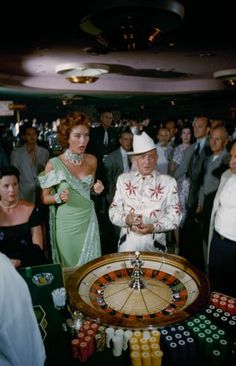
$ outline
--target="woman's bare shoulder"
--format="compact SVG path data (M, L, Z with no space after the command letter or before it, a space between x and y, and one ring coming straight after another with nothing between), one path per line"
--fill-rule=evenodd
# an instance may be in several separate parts
M89 154L85 154L85 158L88 163L91 164L97 164L97 157L95 155Z
M31 211L32 213L32 211L35 207L36 206L32 203L28 201L24 200L21 200L19 201L17 206L18 210L27 211Z
M45 168L45 173L49 173L52 169L53 171L53 166L50 160L49 160L46 165Z

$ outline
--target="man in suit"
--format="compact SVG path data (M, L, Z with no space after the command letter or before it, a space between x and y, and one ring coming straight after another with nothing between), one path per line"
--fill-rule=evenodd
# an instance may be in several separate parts
M236 297L236 288L235 284L236 272L236 199L235 201L236 193L236 142L234 142L230 151L231 158L229 164L230 169L226 170L221 177L221 180L214 200L210 223L208 260L209 266L209 277L215 290L219 291L231 296Z
M198 197L199 191L203 178L203 170L205 158L211 154L208 134L210 130L210 126L208 118L205 116L199 116L194 118L193 124L194 136L196 138L196 142L191 145L186 149L181 163L174 172L174 177L178 179L185 174L187 175L190 181L189 195L188 197L186 206L187 210L186 218L180 233L180 254L188 259L192 263L202 270L205 269L200 228L196 221L196 212L198 204Z
M178 128L176 120L172 118L170 118L165 122L164 127L168 129L170 135L169 142L169 147L170 145L173 149L174 148L180 143L180 138L178 141L178 135L177 137L178 132Z
M97 127L91 128L89 142L87 146L86 151L96 156L98 164L96 174L98 179L104 180L104 161L107 155L118 148L119 144L116 129L112 125L113 116L112 112L106 111L101 114L101 124ZM94 201L95 205L96 212L98 217L101 233L102 235L104 222L103 215L106 215L106 205L105 190L101 195L92 197Z
M22 136L24 141L24 145L13 150L11 154L11 164L15 166L20 172L20 197L33 203L38 205L39 199L38 178L38 174L43 170L49 158L49 152L46 148L42 147L37 144L38 133L35 127L33 127L29 124L26 124L21 127L20 133Z
M105 174L106 178L106 198L109 205L111 203L115 193L116 187L117 178L121 173L126 172L130 170L130 156L126 153L132 150L133 136L132 132L131 132L130 128L125 128L120 131L119 135L119 139L120 147L111 153L107 155L104 161Z
M214 198L219 185L221 176L224 171L229 168L229 154L226 148L228 141L228 133L224 126L220 126L210 130L210 146L212 153L205 161L204 166L204 173L203 182L200 188L199 194L198 205L196 213L200 218L202 232L203 246L205 258L206 258L208 237L209 231L209 227L211 214Z
M112 125L113 115L110 111L106 111L101 114L101 124L97 127L91 129L90 134L90 140L87 149L87 151L95 155L98 159L98 163L103 162L106 156L111 152L115 150L119 146L118 141L117 133L116 129Z
M108 209L113 199L115 193L117 180L119 175L130 170L130 158L127 153L132 150L133 135L130 128L126 127L121 130L119 134L119 139L120 147L114 151L107 155L104 161L104 183L106 188L105 191L105 197L106 201L104 218L102 224L102 229L104 226L104 230L101 230L102 234L102 241L101 239L102 246L102 250L103 254L111 253L116 252L117 248L117 244L120 232L120 228L112 224L109 219L108 213Z
M189 211L196 210L197 205L198 201L198 191L202 182L203 165L206 158L208 156L211 154L209 139L208 135L210 130L210 127L208 118L204 116L195 117L193 124L194 136L196 140L195 143L191 144L186 150L181 163L174 172L174 176L177 180L186 173L190 179L190 190L187 205Z

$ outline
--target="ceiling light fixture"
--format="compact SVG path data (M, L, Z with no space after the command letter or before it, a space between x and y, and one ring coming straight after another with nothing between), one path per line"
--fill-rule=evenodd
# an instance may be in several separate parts
M93 83L98 80L98 77L81 76L70 76L72 77L67 77L67 80L71 82L72 83L88 84Z
M97 81L100 76L109 72L109 68L108 65L100 64L94 64L88 63L84 64L72 63L68 63L64 64L56 65L55 69L57 73L66 77L70 82L75 83L86 83L88 84Z
M215 77L213 78L219 79L225 82L228 86L233 87L236 85L236 69L224 69L226 70L221 70L214 72L213 76Z
M99 2L99 6L95 9L93 13L89 14L80 21L80 28L85 32L95 36L98 42L104 46L112 50L128 50L143 49L151 46L155 44L162 33L166 33L179 27L183 21L184 15L184 7L179 1L173 0L145 0L113 0L111 5L108 1Z

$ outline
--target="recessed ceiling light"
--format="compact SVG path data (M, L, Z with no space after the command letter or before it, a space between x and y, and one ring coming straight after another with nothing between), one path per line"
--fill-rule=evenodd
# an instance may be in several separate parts
M71 82L72 83L88 84L93 83L99 79L98 77L81 76L70 76L72 77L67 77L67 80Z
M108 65L100 64L94 64L88 63L84 64L74 63L68 63L64 64L56 65L55 69L57 73L66 76L67 78L72 77L97 77L101 76L101 75L109 72L109 67Z

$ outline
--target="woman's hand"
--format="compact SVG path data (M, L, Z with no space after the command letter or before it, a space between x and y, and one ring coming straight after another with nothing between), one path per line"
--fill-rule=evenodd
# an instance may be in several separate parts
M69 192L66 188L65 190L61 191L59 195L62 202L63 203L68 201L69 199Z
M97 180L93 187L93 189L96 194L100 194L104 189L104 186L102 182L103 181Z

